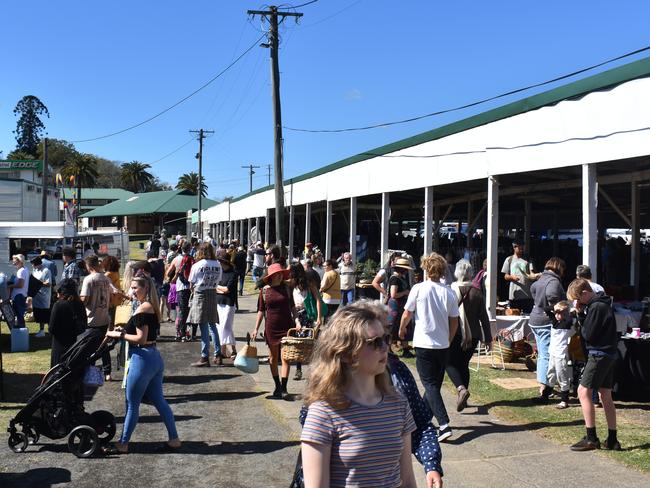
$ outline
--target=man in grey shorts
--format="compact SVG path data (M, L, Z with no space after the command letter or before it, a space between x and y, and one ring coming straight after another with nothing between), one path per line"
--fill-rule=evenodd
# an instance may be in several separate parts
M618 338L616 330L616 324L610 297L594 293L589 281L585 279L576 279L568 286L567 297L571 300L575 300L576 307L582 317L581 336L587 352L587 362L582 375L578 392L586 428L586 436L570 447L574 451L585 451L599 449L601 444L596 434L594 404L592 398L593 391L598 390L608 425L608 436L602 447L612 450L622 450L617 438L616 409L612 397Z

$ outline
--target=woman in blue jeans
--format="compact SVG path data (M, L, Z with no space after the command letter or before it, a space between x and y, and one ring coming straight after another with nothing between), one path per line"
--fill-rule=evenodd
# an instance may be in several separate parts
M173 413L164 397L162 388L164 367L163 360L156 346L156 340L160 326L159 305L148 300L150 280L143 277L135 277L131 283L132 295L141 303L124 329L120 328L107 332L106 337L126 340L130 345L130 359L126 383L126 412L122 435L119 441L105 451L108 454L127 454L129 441L138 421L140 404L145 393L160 414L167 429L169 440L160 446L159 451L177 451L181 446L176 429ZM152 301L157 302L156 297Z
M540 403L546 403L552 390L552 386L547 386L547 377L552 319L548 312L552 312L553 306L560 301L566 300L566 293L562 285L561 280L566 268L565 261L558 257L552 257L546 262L543 273L531 287L531 292L533 296L534 306L530 315L529 324L535 336L537 347L537 380L540 385L540 396L534 400Z

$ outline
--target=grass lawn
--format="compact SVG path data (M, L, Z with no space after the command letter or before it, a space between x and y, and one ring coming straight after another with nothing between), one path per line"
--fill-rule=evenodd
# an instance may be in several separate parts
M543 406L533 405L530 399L538 394L537 388L509 390L490 382L491 379L504 378L535 378L535 374L528 371L512 370L508 369L504 371L491 368L488 360L486 366L482 361L479 372L471 371L471 403L483 405L482 409L487 410L510 423L524 426L542 436L557 442L567 448L582 437L585 433L583 420L578 399L571 399L571 407L560 411L554 407L558 401L553 400L549 405ZM616 401L618 428L618 437L624 450L619 452L601 450L601 454L609 456L624 464L650 474L650 404ZM602 442L607 436L607 428L603 409L596 409L597 433ZM446 386L455 391L453 384L446 378ZM405 359L408 363L415 365L415 359Z
M32 335L38 331L38 324L27 322L30 333L30 351L22 353L11 353L9 329L3 322L1 328L0 346L2 350L4 375L4 400L0 401L0 431L5 432L10 420L26 402L34 390L40 383L42 377L50 368L51 336L47 335L42 338L37 338Z
M142 260L146 259L146 253L144 250L144 246L148 240L144 240L136 241L129 241L129 256L130 260ZM143 248L141 250L140 246L142 244Z

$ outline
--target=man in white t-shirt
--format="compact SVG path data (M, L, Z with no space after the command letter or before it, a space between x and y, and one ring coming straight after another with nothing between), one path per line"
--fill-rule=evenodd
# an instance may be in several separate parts
M16 318L16 328L22 328L26 327L25 324L24 315L26 311L26 300L28 292L29 282L29 273L25 266L25 258L21 253L16 255L12 256L12 263L17 269L16 275L14 281L8 284L8 289L11 290L11 298L12 304Z
M439 425L438 440L443 441L452 435L447 412L440 391L444 377L450 343L457 331L459 322L459 312L457 298L454 292L439 281L445 276L447 262L440 254L433 253L422 259L421 265L429 279L413 286L409 294L401 320L399 334L401 340L406 338L407 328L413 317L415 321L413 343L416 353L416 367L421 380L425 388L425 397Z
M587 265L578 265L576 271L576 278L580 279L580 278L588 280L592 289L594 293L599 294L605 294L604 288L599 284L592 281L592 275L591 268Z

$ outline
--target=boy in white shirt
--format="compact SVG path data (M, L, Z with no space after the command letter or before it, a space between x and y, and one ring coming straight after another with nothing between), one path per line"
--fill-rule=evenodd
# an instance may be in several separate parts
M568 347L570 339L576 332L570 313L570 304L567 300L556 303L553 309L553 325L551 331L551 335L549 351L549 365L547 375L546 387L542 396L548 398L554 386L558 384L560 388L560 396L561 400L555 407L559 409L564 409L568 407L569 392L572 375L572 368L569 364L569 358Z

